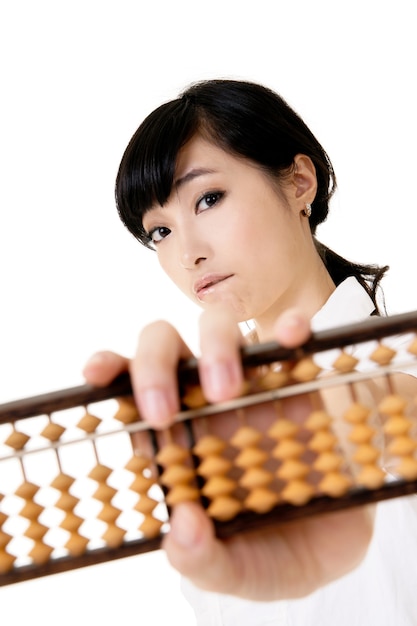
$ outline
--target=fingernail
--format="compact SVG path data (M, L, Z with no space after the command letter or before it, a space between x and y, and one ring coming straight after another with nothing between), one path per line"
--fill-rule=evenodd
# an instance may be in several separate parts
M198 521L188 506L179 504L175 508L171 517L170 536L179 545L184 548L190 548L194 546L198 543L199 531Z
M215 400L222 400L234 394L239 383L240 379L238 366L233 363L215 362L217 363L203 364L202 370L203 385L209 397Z
M153 425L164 426L168 425L170 423L173 413L170 402L165 392L160 389L151 388L143 390L139 394L139 402L142 413L146 419L150 421Z
M102 353L96 353L89 358L84 365L83 370L83 374L92 373L97 369L95 368L100 368L104 364L106 360L106 355Z
M286 326L295 328L300 326L303 325L304 321L303 319L298 312L290 310L282 314L281 321L285 323Z

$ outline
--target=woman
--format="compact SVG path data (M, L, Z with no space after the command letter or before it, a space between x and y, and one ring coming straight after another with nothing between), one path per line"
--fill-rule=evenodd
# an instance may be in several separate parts
M280 97L262 86L240 81L217 80L194 85L180 96L151 113L133 136L122 159L116 183L117 204L121 220L140 242L156 251L163 270L185 294L202 306L200 374L205 396L214 403L238 396L243 380L237 351L243 340L237 324L249 320L254 323L251 341L277 340L285 346L297 346L307 338L311 326L316 329L357 321L379 312L375 293L386 268L353 264L340 257L315 240L316 227L327 218L329 200L337 184L329 158L303 121ZM417 544L413 536L415 513L411 500L379 505L377 510L363 508L288 524L267 531L244 533L224 542L216 540L209 517L194 503L178 505L171 516L171 531L163 543L170 561L190 582L184 586L201 624L400 624L412 624L417 611L412 573L416 571ZM88 382L105 385L123 369L130 368L136 400L142 415L155 428L168 425L179 408L175 372L178 360L191 354L175 329L165 322L156 322L143 329L133 361L111 353L96 354L84 369ZM394 540L390 531L390 524L401 524L401 535ZM393 543L399 553L390 561Z

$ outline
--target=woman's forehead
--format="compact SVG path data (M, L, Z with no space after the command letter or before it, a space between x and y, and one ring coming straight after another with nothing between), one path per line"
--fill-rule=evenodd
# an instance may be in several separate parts
M253 167L259 169L257 165L248 159L235 154L212 141L200 135L195 135L181 148L178 154L176 162L174 178L174 185L179 185L190 177L194 177L195 172L200 174L222 172L234 169L240 166Z

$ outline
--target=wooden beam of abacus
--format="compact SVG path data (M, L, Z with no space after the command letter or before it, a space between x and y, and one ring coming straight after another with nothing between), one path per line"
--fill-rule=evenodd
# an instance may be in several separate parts
M376 340L401 333L417 330L417 310L388 317L372 317L362 322L315 333L299 348L291 349L284 348L274 341L242 347L241 351L243 367L248 369L277 362L297 360L305 356L324 351L370 340ZM0 404L0 423L10 422L30 416L45 414L79 405L133 394L129 374L122 374L106 387L97 387L90 385L82 385ZM180 363L178 370L179 384L199 384L198 359L192 358Z

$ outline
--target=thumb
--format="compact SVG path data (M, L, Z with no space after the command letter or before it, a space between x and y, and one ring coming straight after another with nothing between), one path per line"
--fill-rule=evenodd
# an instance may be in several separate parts
M195 585L208 591L222 591L222 593L233 593L237 583L236 569L227 548L227 544L220 541L215 537L214 526L200 505L190 502L176 505L171 516L170 524L171 528L163 543L170 564Z

